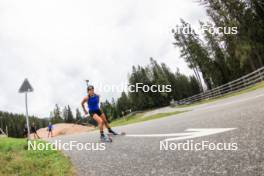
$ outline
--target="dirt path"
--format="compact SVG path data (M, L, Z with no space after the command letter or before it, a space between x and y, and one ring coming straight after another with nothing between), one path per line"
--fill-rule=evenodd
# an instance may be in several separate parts
M76 124L68 123L61 123L53 125L53 134L54 138L56 136L67 135L79 133L91 131L95 129L95 127L93 126L85 126ZM38 130L37 131L37 132L41 139L42 138L47 138L48 134L47 127L46 128L42 128ZM32 134L31 135L32 137Z

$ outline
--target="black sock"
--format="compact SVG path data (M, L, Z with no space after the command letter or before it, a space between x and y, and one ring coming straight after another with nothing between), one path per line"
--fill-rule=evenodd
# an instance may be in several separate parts
M104 136L104 131L100 131L100 135L103 136Z
M118 134L115 132L110 128L108 128L108 132L113 134L116 135Z

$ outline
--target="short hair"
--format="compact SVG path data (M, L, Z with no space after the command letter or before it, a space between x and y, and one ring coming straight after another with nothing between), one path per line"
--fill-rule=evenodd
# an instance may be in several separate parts
M93 85L89 85L87 88L87 91L91 89L94 89L94 86Z

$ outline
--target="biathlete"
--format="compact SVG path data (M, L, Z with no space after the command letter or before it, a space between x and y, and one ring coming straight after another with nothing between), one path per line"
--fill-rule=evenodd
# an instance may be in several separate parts
M108 139L104 134L103 126L105 125L107 128L109 133L113 134L114 135L118 135L117 133L112 130L107 121L106 118L105 114L100 110L99 105L99 95L95 94L94 92L94 88L91 84L87 87L87 91L88 95L84 97L84 98L81 103L83 110L86 116L88 113L88 112L85 107L85 103L87 103L89 111L90 116L97 122L100 132L100 139L103 141L107 141Z
M48 133L48 138L51 137L53 137L53 132L52 132L53 130L53 126L51 122L50 121L47 129Z
M39 139L41 138L39 137L37 132L37 128L34 122L33 122L31 126L31 130L30 128L31 134L32 132L35 140L36 138Z

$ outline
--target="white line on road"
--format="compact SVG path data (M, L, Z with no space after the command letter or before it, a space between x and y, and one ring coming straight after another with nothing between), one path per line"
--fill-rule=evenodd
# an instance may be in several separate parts
M234 130L237 128L190 128L192 129L188 129L184 130L187 132L180 133L176 133L160 134L128 134L125 136L130 137L137 137L141 138L152 137L174 137L176 138L168 138L163 141L171 141L187 139L194 138L211 135L219 133L227 132L228 131ZM177 137L175 137L176 135Z

